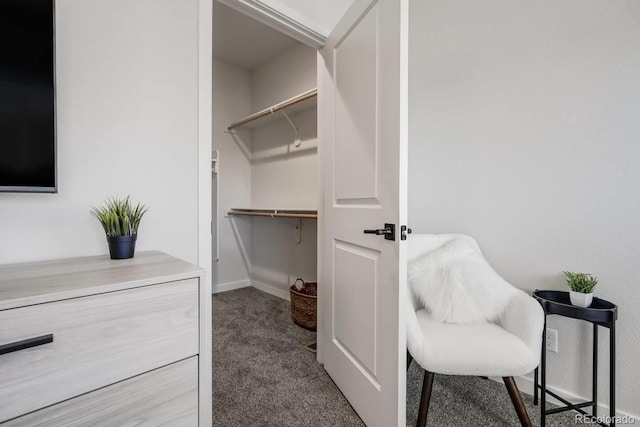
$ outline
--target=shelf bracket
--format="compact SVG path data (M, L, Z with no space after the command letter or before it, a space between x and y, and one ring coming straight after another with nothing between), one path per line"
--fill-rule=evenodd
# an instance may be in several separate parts
M224 131L225 134L233 135L231 136L247 137L251 136L251 134L250 130L246 132L241 132L236 130L232 130L226 129Z
M299 135L299 130L298 128L293 122L287 114L285 110L281 110L281 111L287 120L294 130L295 134L294 146L296 147L300 147L301 143Z
M296 223L296 244L301 244L302 240L301 231L301 218L297 218Z

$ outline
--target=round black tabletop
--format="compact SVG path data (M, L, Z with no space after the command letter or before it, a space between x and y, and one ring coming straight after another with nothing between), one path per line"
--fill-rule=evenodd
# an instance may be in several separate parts
M616 305L608 301L594 297L591 305L585 308L572 305L569 296L569 292L549 290L537 290L532 294L541 304L546 314L555 314L596 323L610 323L617 320L618 310Z

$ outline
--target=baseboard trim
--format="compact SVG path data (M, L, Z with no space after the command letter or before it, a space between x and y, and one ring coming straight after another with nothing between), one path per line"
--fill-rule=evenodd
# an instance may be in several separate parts
M529 396L533 396L534 382L533 377L520 376L514 378L520 392ZM578 396L570 392L551 386L553 387L546 386L549 390L571 402L581 402L590 400L590 398ZM620 417L626 417L634 419L634 423L640 423L640 417L636 415L617 410L616 411L616 415ZM599 402L598 407L598 415L609 415L609 406ZM548 394L546 402L561 406L565 405ZM502 383L502 378L496 377L491 377L492 380Z
M252 280L250 285L257 289L290 302L290 296L289 292L281 289L274 286L263 283L258 281Z
M251 286L250 280L242 280L240 281L230 282L216 285L212 287L212 294L215 294L234 290L242 288Z

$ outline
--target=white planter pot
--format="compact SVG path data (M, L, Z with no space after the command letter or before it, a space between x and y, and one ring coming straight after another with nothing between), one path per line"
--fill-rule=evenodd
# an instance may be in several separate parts
M570 291L570 300L573 305L585 308L590 306L592 302L593 297L593 293L586 294L578 292Z

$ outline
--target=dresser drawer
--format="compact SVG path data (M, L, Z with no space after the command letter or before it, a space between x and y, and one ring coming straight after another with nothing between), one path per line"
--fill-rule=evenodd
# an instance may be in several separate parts
M125 426L176 427L198 426L198 357L194 357L173 364L58 404L7 422L2 427L83 427L91 426L100 427L110 426L117 427Z
M198 350L198 278L157 285L0 311L0 345L7 344L45 335L53 334L53 342L0 355L0 422L44 407L197 354Z

